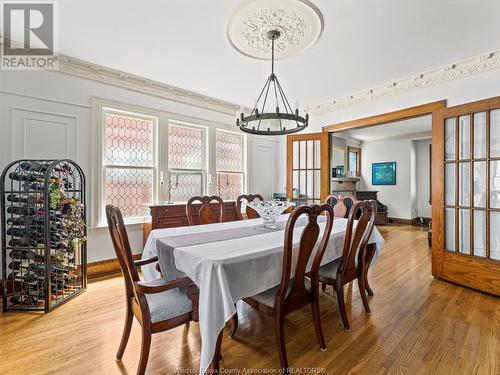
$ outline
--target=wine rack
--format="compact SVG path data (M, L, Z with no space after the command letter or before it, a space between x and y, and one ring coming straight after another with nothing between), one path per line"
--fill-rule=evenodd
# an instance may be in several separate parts
M19 160L9 164L3 171L0 182L2 245L3 311L26 310L49 311L85 290L87 283L85 177L81 168L71 160Z

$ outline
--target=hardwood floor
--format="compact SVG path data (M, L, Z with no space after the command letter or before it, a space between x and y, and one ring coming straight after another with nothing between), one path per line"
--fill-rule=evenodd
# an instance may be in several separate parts
M331 286L321 297L321 313L327 348L325 353L318 348L309 307L287 316L285 331L290 366L301 368L314 367L327 374L500 374L500 298L467 289L434 279L430 276L430 252L427 246L426 233L413 226L379 227L387 242L369 276L375 296L369 298L372 315L365 315L356 284L346 288L348 314L352 328L351 332L344 332ZM87 292L48 314L9 313L0 315L0 374L135 374L140 353L140 339L138 325L134 322L131 336L122 363L114 360L120 339L125 312L123 282L121 276L90 283ZM277 373L280 364L275 339L272 319L257 312L245 304L239 303L240 325L235 338L229 340L225 334L222 347L223 357L222 368L230 374L233 369L270 368L269 373ZM193 368L197 374L200 341L197 323L153 336L147 374L172 374L179 368Z

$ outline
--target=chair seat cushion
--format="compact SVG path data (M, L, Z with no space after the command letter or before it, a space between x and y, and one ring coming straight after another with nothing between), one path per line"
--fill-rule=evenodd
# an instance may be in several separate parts
M335 260L324 265L319 268L319 275L323 277L326 277L331 279L335 279L336 277L337 271L340 264L341 258L339 258ZM355 260L355 268L356 266L357 268L358 264L357 258Z
M149 308L151 316L151 322L154 323L173 318L192 311L192 302L187 297L185 292L183 293L177 288L163 292L154 294L147 294L145 295Z
M337 259L324 265L319 268L319 275L323 277L326 277L331 279L335 279L336 277L337 271L340 264L340 258Z
M278 286L273 287L252 297L251 298L265 305L270 307L274 307L275 301L275 297L280 285L276 285ZM309 279L305 278L304 281L306 290L311 291L311 283ZM288 287L287 296L291 291L293 284L294 279L290 279Z

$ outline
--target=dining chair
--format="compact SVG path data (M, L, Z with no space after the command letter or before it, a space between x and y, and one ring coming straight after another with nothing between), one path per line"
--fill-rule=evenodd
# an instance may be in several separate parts
M115 251L125 280L126 302L126 315L124 328L116 359L121 360L128 342L134 315L142 329L141 353L137 373L139 375L144 374L147 364L151 341L151 334L166 331L183 324L187 324L191 321L198 321L198 289L188 277L168 282L163 278L147 283L140 280L137 269L138 267L158 261L158 257L152 257L147 259L134 261L122 215L118 208L107 204L106 211L108 226Z
M276 335L280 360L283 371L289 373L284 334L284 316L311 303L314 327L321 351L327 350L321 325L319 305L319 292L318 271L332 230L333 220L333 208L329 205L300 206L291 213L287 222L284 237L284 247L281 280L280 284L255 296L243 299L248 304L266 314L274 317ZM308 220L302 232L298 246L294 250L293 236L297 219L305 214ZM317 219L322 213L326 214L327 220L318 246L318 241L320 237L320 230ZM291 274L292 263L296 264L292 279ZM311 269L306 269L311 258L313 259Z
M322 284L322 290L324 291L326 285L332 285L336 292L340 313L345 330L350 332L350 327L346 311L343 286L357 279L361 297L366 313L369 314L370 310L367 299L366 293L371 291L367 283L367 272L371 259L367 259L367 244L372 232L376 215L377 209L375 201L358 201L351 208L347 222L342 255L341 257L320 267L319 270L319 279Z
M224 202L219 196L194 196L187 201L186 208L186 214L189 226L193 225L219 223L223 221ZM213 206L218 207L219 212L217 215Z
M346 218L349 212L351 207L358 201L353 195L345 194L331 194L326 197L325 203L330 204L333 208L335 217Z
M236 201L236 208L238 219L238 220L242 220L244 219L242 211L242 206L245 200L248 204L248 202L252 202L256 199L263 201L263 197L259 194L253 194L247 195L243 194L238 197ZM245 209L246 217L249 219L253 219L258 218L260 217L258 213L247 204Z

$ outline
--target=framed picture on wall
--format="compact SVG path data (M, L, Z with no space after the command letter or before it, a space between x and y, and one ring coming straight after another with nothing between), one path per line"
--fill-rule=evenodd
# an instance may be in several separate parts
M383 162L381 163L372 163L372 185L396 185L396 162Z

